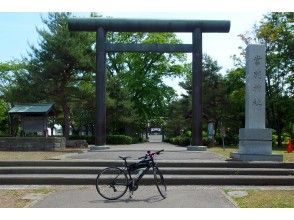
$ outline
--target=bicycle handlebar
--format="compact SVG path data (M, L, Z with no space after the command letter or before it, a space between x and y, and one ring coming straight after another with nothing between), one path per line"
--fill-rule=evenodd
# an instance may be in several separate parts
M145 156L137 158L140 159L147 159L147 157L151 157L156 154L158 155L165 150L163 149L161 150L160 150L156 152L150 153L150 151L147 151L147 154Z

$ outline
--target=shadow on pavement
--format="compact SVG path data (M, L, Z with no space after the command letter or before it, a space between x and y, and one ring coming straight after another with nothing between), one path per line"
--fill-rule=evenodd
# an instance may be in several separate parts
M126 203L139 202L154 203L159 202L163 200L165 200L159 195L155 196L152 196L148 198L144 199L140 199L130 198L125 199L109 200L104 200L103 203L109 204L114 203L112 204L117 203ZM90 201L90 203L101 203L101 200L92 200L94 201Z

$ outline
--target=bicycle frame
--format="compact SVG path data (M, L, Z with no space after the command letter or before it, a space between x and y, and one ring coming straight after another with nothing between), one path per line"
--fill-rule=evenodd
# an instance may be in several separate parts
M123 170L127 171L128 177L129 175L129 180L130 180L128 184L129 185L131 184L138 185L139 182L148 171L155 166L156 166L154 161L153 158L154 157L152 157L147 160L143 160L135 164L135 165L139 167L132 169L130 169L128 164L125 160L125 169ZM144 169L140 175L135 179L132 177L131 173L132 171L136 171L143 168L145 168ZM139 166L141 165L142 167Z

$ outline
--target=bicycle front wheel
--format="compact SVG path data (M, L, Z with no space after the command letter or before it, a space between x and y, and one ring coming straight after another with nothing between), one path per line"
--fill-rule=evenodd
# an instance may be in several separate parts
M153 170L155 183L158 190L160 194L163 198L166 198L167 194L166 189L167 191L167 189L163 176L161 172L157 166L155 166Z
M126 173L121 169L117 167L108 167L101 171L98 175L96 179L96 187L97 191L102 197L106 199L113 200L117 199L121 197L126 193L128 186L128 179Z

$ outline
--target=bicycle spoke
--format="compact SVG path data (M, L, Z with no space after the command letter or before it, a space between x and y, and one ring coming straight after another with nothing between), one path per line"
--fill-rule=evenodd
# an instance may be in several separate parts
M107 168L101 172L98 176L96 180L96 187L99 194L104 198L112 200L117 199L124 195L127 190L127 177L123 170L120 169L115 167L111 167L113 168Z

